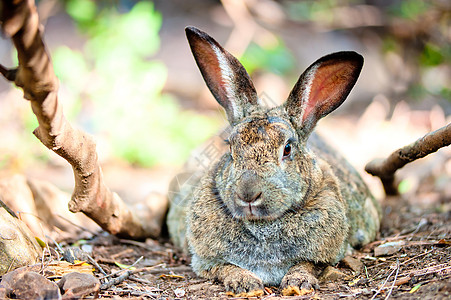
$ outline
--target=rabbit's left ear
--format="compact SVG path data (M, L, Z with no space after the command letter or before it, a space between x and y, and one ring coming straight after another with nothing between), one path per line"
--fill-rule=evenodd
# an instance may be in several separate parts
M242 118L248 114L252 107L258 103L256 91L248 74L240 62L233 56L219 45L214 39L204 32L194 27L187 27L185 30L193 54L204 79L211 92L218 102L225 110L229 121L231 125L235 124Z
M288 99L284 105L285 108L302 138L306 139L314 128L318 120L334 110L343 103L355 84L357 80L363 65L363 57L355 52L338 52L323 57L312 64L300 77L290 94Z

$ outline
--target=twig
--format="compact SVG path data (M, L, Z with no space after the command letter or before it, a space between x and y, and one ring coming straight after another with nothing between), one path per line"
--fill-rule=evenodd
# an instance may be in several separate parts
M166 268L164 269L154 269L150 271L151 274L155 274L164 273L169 271L172 272L188 272L192 271L192 268L188 266L182 265L182 266Z
M87 256L90 262L105 276L107 276L107 274L99 264L88 254L87 255Z
M395 276L393 282L387 295L385 299L385 300L389 299L390 296L394 287L398 276L400 265L399 261L397 258L397 263Z
M0 198L0 207L2 207L12 216L17 219L18 219L18 217L14 211L12 211Z
M161 297L161 295L153 292L152 291L148 292L146 291L128 290L120 289L116 289L115 292L129 295L143 297L147 296L150 297L154 298L155 297Z
M427 134L413 143L397 150L391 154L388 158L382 160L378 159L372 161L365 166L365 171L374 176L378 176L383 184L386 195L398 195L398 190L395 184L395 172L406 164L435 152L441 148L451 144L451 124L448 125Z
M158 208L147 206L139 214L128 206L119 196L107 187L103 178L94 140L90 135L73 127L64 116L61 102L58 99L58 80L55 74L51 60L43 39L43 28L40 24L36 6L33 0L17 0L13 1L2 1L0 12L0 23L5 34L11 38L17 51L19 65L17 69L10 69L0 66L0 72L6 79L14 82L24 93L24 98L30 101L33 112L37 118L39 125L33 132L38 139L48 148L65 159L72 166L75 182L74 190L69 205L70 212L82 212L92 219L106 231L121 237L136 238L158 237L161 231L161 216L165 210L165 204Z
M0 64L0 73L8 80L14 82L16 77L17 69L18 68L12 69L8 69L4 67L4 66Z
M99 234L95 232L78 224L77 224L66 218L58 214L56 214L54 215L62 219L75 227L76 227L82 230L90 233L94 236L96 236Z
M17 255L15 256L14 257L11 262L8 268L6 273L10 272L15 261L17 257Z
M129 279L137 282L149 285L152 285L153 283L151 281L136 277L131 275L130 277L129 275Z
M446 270L450 270L451 273L451 265L448 263L443 263L445 264L441 264L430 267L425 268L412 272L414 276L423 276L425 275L437 273ZM438 268L440 269L435 269ZM443 266L445 267L442 267Z
M101 279L105 279L109 277L111 277L118 274L123 272L127 270L129 270L135 266L133 265L135 265L144 257L142 256L136 260L133 264L124 269L122 269L118 271L112 273L104 276L105 277L99 278ZM155 265L154 267L156 267Z
M138 273L147 271L152 269L161 265L162 264L151 267L142 268L133 270L126 270L125 273L101 285L100 288L102 290L107 289L114 285L121 283L132 275ZM125 270L121 270L119 271L103 277L99 279L103 279L107 278L124 271Z
M55 241L55 239L48 235L45 235L45 237L51 240L58 249L62 255L64 252L64 251L60 245Z
M100 286L100 290L104 290L109 288L124 281L125 280L132 274L132 271L128 270L126 272L118 277L112 279L105 283L104 283Z
M151 248L146 244L145 243L133 240L125 239L119 239L119 242L136 246L140 247L147 250L151 250Z
M159 267L165 264L160 264L150 267L146 267L133 270L128 270L131 271L131 274L134 274L142 272L147 272ZM127 270L129 269L122 269L118 271L105 276L100 278L100 280L103 279L114 276Z
M377 295L381 292L385 285L393 274L398 268L394 268L390 273L386 279L380 287L373 296L370 300L374 300Z
M433 247L432 249L428 250L428 251L415 256L401 263L401 265L404 265L413 260L417 258L428 254L435 250Z

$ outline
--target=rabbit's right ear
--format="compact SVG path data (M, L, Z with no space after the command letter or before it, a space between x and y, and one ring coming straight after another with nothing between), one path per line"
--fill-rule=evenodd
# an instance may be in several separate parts
M284 106L297 130L303 139L307 138L314 128L318 120L331 112L341 105L351 91L357 80L363 65L363 57L358 53L351 51L344 51L330 54L319 59L307 68L307 70L302 74L291 92L287 101Z
M194 27L187 27L185 30L191 49L197 64L208 87L217 101L225 110L230 124L233 125L248 114L252 106L257 105L258 100L256 91L248 74L240 62L233 56L219 45L214 39L204 32Z

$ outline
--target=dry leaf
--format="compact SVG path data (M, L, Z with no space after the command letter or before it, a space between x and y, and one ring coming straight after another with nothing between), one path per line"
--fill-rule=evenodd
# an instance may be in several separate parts
M312 288L308 290L303 288L301 290L299 287L293 286L288 286L282 290L282 295L285 296L302 296L308 294L313 293L314 289Z
M63 276L66 274L70 273L75 272L93 275L95 268L91 265L85 262L80 262L72 264L68 262L64 261L52 261L47 267L47 269L51 271L57 276Z
M162 274L161 273L160 278L171 278L184 279L184 276L179 275L167 274Z
M226 292L227 297L228 296L242 298L260 297L264 295L264 291L262 290L253 290L255 291L245 292L244 292L237 294L234 293L229 291L230 292Z
M349 286L353 286L357 284L360 280L360 278L358 277L354 279L348 283Z

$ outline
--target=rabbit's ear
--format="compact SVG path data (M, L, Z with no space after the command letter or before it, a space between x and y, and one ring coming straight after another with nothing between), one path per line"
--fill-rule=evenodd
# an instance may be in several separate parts
M185 30L193 54L204 79L208 87L217 101L225 110L229 121L231 125L235 124L237 121L246 116L252 106L257 105L257 95L251 79L245 69L237 59L219 45L214 39L204 32L194 27L187 27Z
M355 52L338 52L323 57L315 62L302 74L291 92L287 101L284 105L286 110L292 119L300 134L303 138L307 138L315 126L318 120L331 112L341 105L350 92L357 80L363 65L363 57Z

